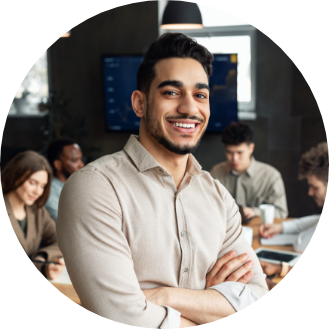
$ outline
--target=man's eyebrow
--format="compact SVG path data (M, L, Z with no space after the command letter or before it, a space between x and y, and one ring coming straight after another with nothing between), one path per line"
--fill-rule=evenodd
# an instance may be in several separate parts
M196 89L208 89L206 90L210 91L210 89L208 85L204 83L196 83L195 86Z
M165 86L171 86L175 87L180 88L184 86L182 82L177 80L166 80L159 84L157 88L159 89ZM195 85L195 89L208 89L206 90L210 91L210 89L208 85L204 83L196 83Z
M164 81L158 85L157 89L159 89L165 86L171 86L180 88L183 87L183 83L181 81L173 80L166 80Z

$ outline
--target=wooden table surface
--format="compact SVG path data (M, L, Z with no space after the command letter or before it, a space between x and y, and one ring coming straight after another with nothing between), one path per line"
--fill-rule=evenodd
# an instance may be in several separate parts
M252 246L254 250L255 250L261 247L264 247L268 249L282 250L285 251L294 251L293 247L292 245L286 246L276 246L272 245L268 246L261 246L260 241L259 228L262 223L260 217L255 217L247 226L253 228L253 239ZM278 283L283 279L278 276L277 276L272 279L273 282ZM280 223L287 220L292 220L289 218L287 219L275 219L274 223Z
M52 283L56 288L66 296L76 303L80 305L80 300L74 289L72 285L68 284L54 283ZM247 226L253 228L253 241L252 246L255 251L257 249L263 246L260 244L259 227L261 225L261 221L260 217L255 217ZM265 246L266 248L280 250L290 251L294 251L292 246ZM290 220L288 219L275 219L275 223L280 223L285 220ZM280 279L282 278L277 277L272 280L277 283L282 280Z
M59 291L73 301L78 304L81 305L80 299L79 298L72 285L68 284L52 283L52 285L56 287Z

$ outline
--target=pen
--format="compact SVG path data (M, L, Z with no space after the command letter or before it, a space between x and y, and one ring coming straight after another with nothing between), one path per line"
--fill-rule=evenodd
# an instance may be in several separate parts
M36 260L32 260L33 263L49 264L52 264L61 265L60 263L51 261L46 261Z

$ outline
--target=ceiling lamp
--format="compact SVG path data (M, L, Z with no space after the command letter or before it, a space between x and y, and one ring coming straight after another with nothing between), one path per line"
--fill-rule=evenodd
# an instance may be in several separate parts
M162 18L162 22L161 29L170 30L170 29L174 30L189 29L199 29L203 28L202 19L201 13L197 4L196 3L181 1L169 1L166 7Z
M63 38L66 37L70 37L71 33L71 31L66 32L64 35L60 36Z

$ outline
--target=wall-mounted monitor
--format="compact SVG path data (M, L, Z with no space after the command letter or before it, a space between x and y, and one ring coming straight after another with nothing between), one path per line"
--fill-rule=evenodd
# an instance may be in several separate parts
M108 131L138 131L140 119L135 114L131 106L131 94L136 88L136 77L138 68L143 58L143 55L104 55L102 58L103 82L106 117L106 126ZM210 78L210 106L211 114L207 130L209 132L220 132L232 121L237 121L237 54L214 54L213 69L213 73Z

